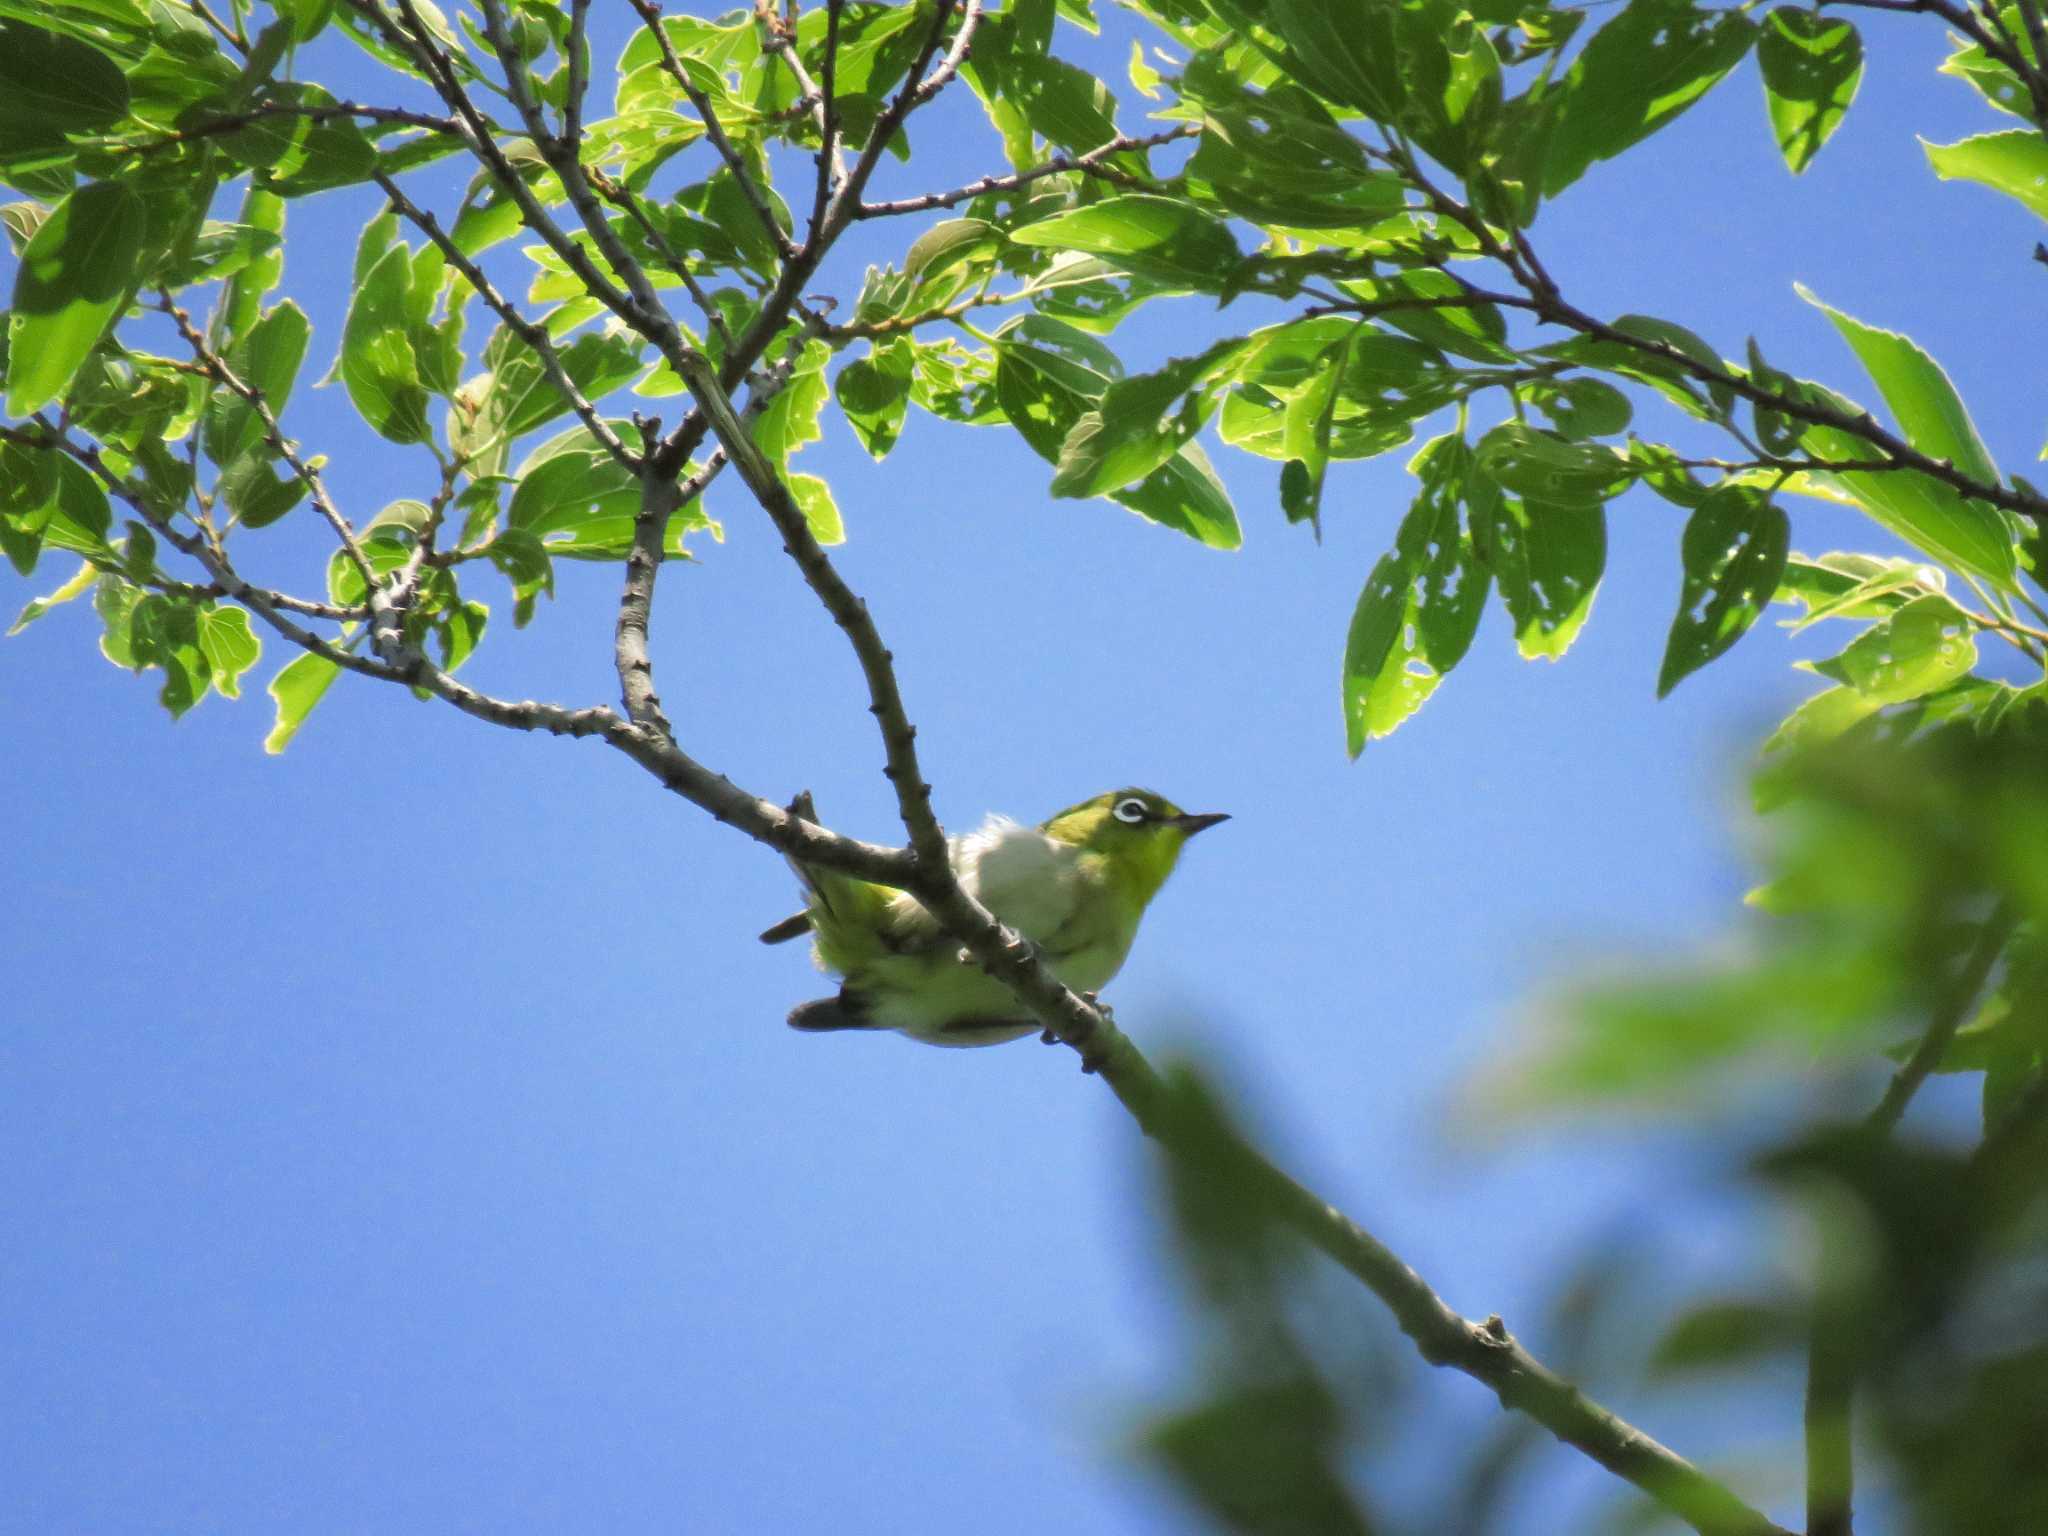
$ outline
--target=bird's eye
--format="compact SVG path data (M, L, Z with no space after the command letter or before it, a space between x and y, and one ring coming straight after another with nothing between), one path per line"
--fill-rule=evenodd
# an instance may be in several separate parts
M1135 797L1128 797L1116 803L1113 809L1113 815L1120 821L1130 824L1138 824L1148 819L1148 807L1144 801Z

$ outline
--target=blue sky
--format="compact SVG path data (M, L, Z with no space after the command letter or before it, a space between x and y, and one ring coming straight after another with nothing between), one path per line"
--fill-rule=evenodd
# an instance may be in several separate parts
M1189 1517L1119 1449L1141 1414L1185 1385L1184 1333L1157 1246L1146 1151L1116 1104L1060 1050L927 1051L895 1038L795 1035L781 1016L825 986L797 951L753 942L794 895L784 867L597 746L523 737L345 678L282 758L262 755L268 700L210 701L173 725L141 682L105 663L83 604L0 645L10 875L0 1012L0 1433L9 1484L0 1530L1178 1531ZM1475 1126L1459 1087L1528 1041L1545 988L1594 964L1649 965L1727 929L1749 876L1740 855L1740 765L1761 732L1812 687L1789 663L1826 643L1765 627L1659 705L1655 669L1678 590L1676 511L1642 493L1613 506L1609 578L1579 645L1558 665L1520 663L1497 612L1441 693L1395 737L1347 763L1335 680L1351 603L1409 499L1402 455L1333 469L1321 546L1279 516L1271 466L1211 445L1247 529L1241 553L1213 553L1103 503L1051 502L1048 467L1012 436L916 418L880 467L836 423L800 464L832 478L851 536L839 560L893 645L942 819L962 831L992 807L1027 819L1133 781L1236 819L1192 847L1108 996L1137 1040L1211 1063L1291 1167L1391 1242L1465 1312L1501 1312L1541 1350L1548 1302L1587 1243L1626 1230L1650 1253L1637 1314L1738 1267L1755 1217L1707 1184L1724 1156L1660 1125ZM1996 456L2024 472L2042 428L2016 375L2042 294L2027 215L1979 188L1933 182L1917 144L1997 127L1963 84L1936 77L1937 31L1874 16L1862 99L1801 181L1776 158L1752 66L1649 146L1590 172L1537 228L1549 268L1585 308L1680 319L1732 356L1754 332L1776 365L1870 397L1839 339L1791 285L1921 340L1953 373ZM688 748L771 797L808 787L836 827L885 840L898 832L852 659L756 512L726 493L726 541L664 574L654 644L663 698ZM502 590L473 680L490 691L580 704L611 698L612 571L564 567L559 598L517 634ZM288 417L353 517L431 486L429 461L368 436L335 390L300 392ZM1595 1385L1692 1453L1793 1452L1797 1401L1786 1393L1672 1409L1618 1378ZM333 353L360 197L297 206L286 283L317 324L308 377ZM1401 1410L1423 1450L1388 1490L1419 1500L1491 1419L1485 1394L1460 1380L1423 1382ZM959 183L998 160L963 94L956 129L923 128L915 189ZM1550 1449L1523 1530L1551 1531L1607 1495L1604 1480ZM1836 510L1797 506L1795 548L1884 547L1879 534ZM1192 300L1138 328L1126 354L1143 364L1217 322ZM301 581L314 534L281 525L250 564ZM16 603L69 574L56 560L7 591ZM850 300L859 266L815 285Z

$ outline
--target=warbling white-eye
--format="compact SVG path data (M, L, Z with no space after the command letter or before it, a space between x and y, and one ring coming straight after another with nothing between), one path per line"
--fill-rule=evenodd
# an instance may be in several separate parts
M962 887L1000 920L1026 936L1065 986L1092 995L1122 967L1146 908L1173 869L1188 838L1228 818L1225 814L1187 814L1155 792L1132 788L1105 793L1061 811L1035 828L993 815L974 833L950 841L950 857ZM806 909L760 935L764 943L780 943L812 931L816 963L844 980L837 996L803 1003L790 1012L788 1023L799 1030L892 1029L933 1045L968 1046L1001 1043L1039 1030L1011 994L943 933L927 909L908 893L829 870L795 865L806 897ZM790 809L810 820L809 796L801 796Z

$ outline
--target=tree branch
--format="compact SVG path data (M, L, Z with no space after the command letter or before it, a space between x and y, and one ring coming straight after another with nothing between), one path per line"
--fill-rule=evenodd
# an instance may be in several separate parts
M703 122L706 134L725 163L779 254L786 260L796 256L796 247L774 216L765 196L726 132L709 98L690 78L661 25L661 13L655 0L628 0L657 44L664 68L684 94Z
M1141 151L1187 137L1199 136L1200 125L1186 123L1148 136L1121 136L1080 155L1057 154L1039 165L1004 176L987 176L955 190L885 202L860 204L853 212L853 218L864 219L943 209L994 192L1013 190L1045 177L1066 172L1093 174L1129 184L1134 179L1113 171L1102 163L1113 156L1132 151Z
M497 290L487 277L441 227L436 217L413 202L389 175L379 171L374 179L393 208L423 233L501 321L534 352L550 382L562 394L585 427L613 459L636 474L640 462L605 421L569 375L545 327L529 320Z
M362 548L352 526L330 500L319 473L298 452L296 446L283 436L280 424L261 391L237 378L196 328L187 312L176 304L167 290L159 290L159 309L171 319L197 361L211 378L249 405L264 428L263 442L290 467L296 477L306 486L313 504L330 527L370 591L375 591L380 583Z

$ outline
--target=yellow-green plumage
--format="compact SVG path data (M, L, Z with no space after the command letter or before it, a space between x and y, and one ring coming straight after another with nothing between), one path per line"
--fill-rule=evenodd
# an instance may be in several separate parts
M952 862L963 887L997 917L1029 938L1066 986L1094 992L1113 978L1128 953L1144 911L1170 874L1188 837L1226 817L1188 814L1149 790L1126 789L1108 793L1068 808L1034 829L994 816L975 832L950 843ZM800 1029L882 1028L940 1045L993 1045L1037 1030L1009 992L942 935L928 911L909 894L826 870L798 867L806 897L805 912L762 934L771 943L811 930L818 966L844 978L838 997L802 1004L788 1022ZM807 799L792 808L808 815Z

